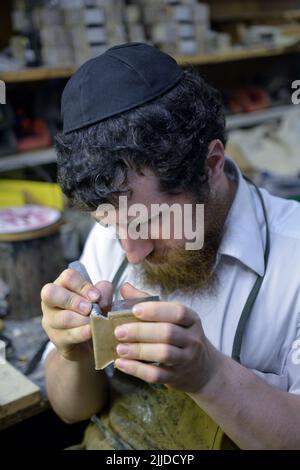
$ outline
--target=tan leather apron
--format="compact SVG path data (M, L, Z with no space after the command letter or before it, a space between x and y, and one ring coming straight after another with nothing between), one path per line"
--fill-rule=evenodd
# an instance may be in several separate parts
M83 443L80 449L93 450L122 450L126 449L147 450L187 450L238 449L235 445L222 431L219 427L189 396L182 392L162 386L152 386L137 379L132 378L120 372L117 372L112 380L113 392L111 403L107 411L99 417L93 417L91 423L86 430Z

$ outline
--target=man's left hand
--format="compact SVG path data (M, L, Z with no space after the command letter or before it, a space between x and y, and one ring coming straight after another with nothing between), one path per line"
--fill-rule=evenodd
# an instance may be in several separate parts
M150 301L135 305L133 311L134 315L143 322L130 323L119 326L115 329L115 335L120 343L117 347L117 352L120 358L115 361L115 367L128 374L139 378L149 383L162 383L170 387L178 389L188 393L198 393L214 374L219 363L220 354L212 345L205 336L200 319L196 312L181 304L174 302L154 302ZM128 283L122 287L121 292L124 298L143 297L148 294L138 290Z

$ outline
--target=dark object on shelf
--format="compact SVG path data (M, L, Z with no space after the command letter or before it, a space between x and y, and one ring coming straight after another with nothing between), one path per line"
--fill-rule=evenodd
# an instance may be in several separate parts
M8 312L9 308L9 306L7 298L9 294L10 290L10 289L7 283L1 278L0 279L0 318L2 318L6 316Z
M249 87L240 89L230 97L228 102L228 106L231 111L235 113L251 112L261 110L270 107L270 100L268 95L266 91L261 88L252 86L254 87Z
M13 130L13 120L12 115L13 117L13 111L8 103L5 105L0 106L0 156L12 154L16 152L16 139Z
M33 119L30 118L25 114L23 109L18 109L16 112L16 123L17 145L17 150L20 152L49 147L51 144L51 136L49 130L45 121L39 118Z
M0 318L2 318L7 315L9 307L8 301L3 299L0 299Z

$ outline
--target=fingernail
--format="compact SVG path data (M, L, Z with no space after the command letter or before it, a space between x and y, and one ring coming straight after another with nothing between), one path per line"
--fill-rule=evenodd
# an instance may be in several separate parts
M132 310L133 314L139 317L140 316L142 316L144 310L142 306L140 305L135 305Z
M84 313L89 313L89 312L91 309L91 305L90 303L85 301L81 301L79 305L80 311L82 311Z
M120 339L125 338L127 334L127 329L125 327L121 326L119 327L117 327L114 332L116 337Z
M95 301L99 299L100 293L96 290L92 289L90 290L89 290L87 294L89 298L91 301Z
M116 349L118 354L121 355L127 355L129 351L129 347L127 345L119 344Z

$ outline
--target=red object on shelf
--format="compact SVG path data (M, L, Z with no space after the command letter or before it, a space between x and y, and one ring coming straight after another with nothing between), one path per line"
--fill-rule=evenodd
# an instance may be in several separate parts
M261 88L257 87L249 87L238 90L229 100L228 105L229 109L233 112L238 113L247 113L256 111L268 108L270 105L270 100L268 95L266 91Z
M41 119L33 119L35 120L26 119L22 124L22 126L28 136L22 138L17 141L17 151L22 152L37 149L43 148L51 146L51 136L48 128L46 123Z

